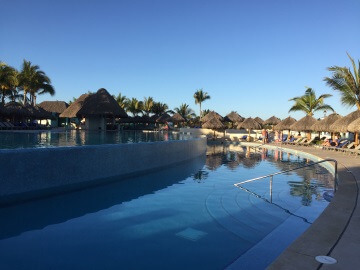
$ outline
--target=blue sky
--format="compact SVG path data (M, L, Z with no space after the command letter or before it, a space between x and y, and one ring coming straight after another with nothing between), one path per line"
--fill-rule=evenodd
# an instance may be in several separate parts
M329 93L335 95L326 101L341 114L347 114L356 108L344 108L339 101L339 95L325 85L322 78L331 74L325 69L331 65L350 66L346 51L356 59L360 58L359 12L360 0L336 1L332 0L304 1L287 0L237 1L189 1L185 0L151 1L36 1L0 0L2 22L0 26L0 60L19 68L24 58L38 65L47 73L56 89L56 96L40 96L37 100L69 100L86 92L104 87L112 94L122 93L127 96L142 99L146 96L153 96L156 100L166 102L171 109L187 102L198 114L198 106L194 104L193 95L196 89L203 88L212 98L203 104L203 108L215 110L224 115L233 110L246 117L259 116L265 119L273 115L285 118L292 103L287 99L304 94L305 86L313 87L318 94ZM301 118L303 113L291 113L292 117ZM322 112L314 115L320 117Z

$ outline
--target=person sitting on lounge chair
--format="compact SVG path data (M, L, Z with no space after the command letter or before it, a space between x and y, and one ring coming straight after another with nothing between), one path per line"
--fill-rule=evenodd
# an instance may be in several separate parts
M322 144L320 145L325 146L331 146L331 139L326 138Z

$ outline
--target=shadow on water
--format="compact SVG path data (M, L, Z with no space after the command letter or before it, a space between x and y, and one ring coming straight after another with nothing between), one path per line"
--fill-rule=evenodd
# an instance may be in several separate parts
M138 198L145 195L150 194L182 181L191 176L202 168L206 162L204 156L158 171L139 176L123 179L114 177L110 179L111 183L105 185L89 188L74 192L59 195L47 198L35 200L20 204L0 208L0 239L3 239L19 235L27 231L41 229L49 225L61 223L71 219L79 217L118 205Z

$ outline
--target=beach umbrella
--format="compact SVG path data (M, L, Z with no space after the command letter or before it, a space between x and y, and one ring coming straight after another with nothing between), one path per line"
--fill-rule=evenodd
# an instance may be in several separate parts
M271 117L264 122L265 125L276 125L282 121L278 118L274 116L273 116Z
M288 117L277 124L272 128L275 130L280 130L278 131L285 130L290 130L290 126L296 122L296 119L293 118L289 116L290 117Z
M259 117L255 117L254 120L258 122L260 125L264 125L265 121L263 119Z
M257 122L257 121L250 117L251 118L246 118L243 122L239 123L237 127L239 129L247 129L248 131L248 136L247 140L250 141L250 133L253 129L257 130L262 128L261 124Z
M187 121L178 113L175 113L171 118L171 119L170 121L174 123L179 123Z
M349 125L360 117L360 110L357 110L339 119L333 123L330 127L329 131L332 132L341 132L345 133L349 131L348 128Z
M309 140L311 136L312 127L317 121L314 117L307 115L289 127L291 128L289 129L299 131L303 131L307 132L307 136Z
M165 123L171 121L171 116L169 114L165 113L161 115L161 116L156 119L156 122L161 123Z
M217 118L219 121L223 121L224 120L222 116L214 111L210 111L210 112L203 117L202 116L201 122L206 123L204 122L208 122L208 121L213 118Z
M245 118L242 117L236 112L233 111L224 117L224 121L229 122L233 123L232 124L232 128L234 125L234 124L242 122Z

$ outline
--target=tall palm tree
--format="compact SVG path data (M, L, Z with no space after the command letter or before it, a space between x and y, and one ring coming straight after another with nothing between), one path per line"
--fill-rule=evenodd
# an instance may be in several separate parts
M154 102L153 106L152 107L152 113L154 113L156 115L161 115L169 111L169 108L167 104L165 103L158 102Z
M9 66L5 63L0 61L0 88L2 96L1 101L3 105L5 102L5 98L8 94L10 96L15 89L16 89L17 83L17 71L13 67Z
M143 110L145 114L145 115L150 116L148 115L152 112L152 108L154 104L154 99L151 97L146 98L145 96L143 103Z
M19 83L19 87L24 91L24 105L27 99L27 94L30 94L30 102L34 105L36 105L36 94L43 94L48 93L51 95L55 95L55 90L51 83L50 78L46 75L44 71L42 71L38 65L34 65L29 61L24 60L23 63L22 68L18 76Z
M189 109L189 105L185 103L183 103L178 107L173 110L178 113L187 121L192 118L196 116L194 112L190 107Z
M127 111L132 113L134 115L132 116L137 116L138 114L142 112L143 107L143 103L135 98L132 98L129 103L127 107Z
M129 99L124 95L123 96L120 92L117 96L113 95L114 98L121 108L126 110L127 107L129 103Z
M353 70L352 74L350 67L346 67L332 66L327 69L332 72L332 77L325 77L324 80L328 86L330 86L334 90L340 92L341 96L341 100L343 105L352 106L356 105L358 110L360 110L360 60L358 60L358 67L356 67L356 64L352 57L347 53L348 56L352 64Z
M325 94L321 95L317 98L315 92L312 88L307 88L305 92L305 95L299 97L295 97L289 100L289 101L293 101L296 103L290 108L289 112L297 111L301 111L305 112L308 116L313 116L314 112L317 111L322 111L326 110L329 111L334 111L334 110L330 105L326 104L324 104L324 99L333 96L329 94Z
M194 94L195 104L199 104L200 110L200 121L201 119L202 114L201 107L202 103L207 100L211 98L210 97L207 92L204 92L202 88L201 89L197 89L195 93Z

